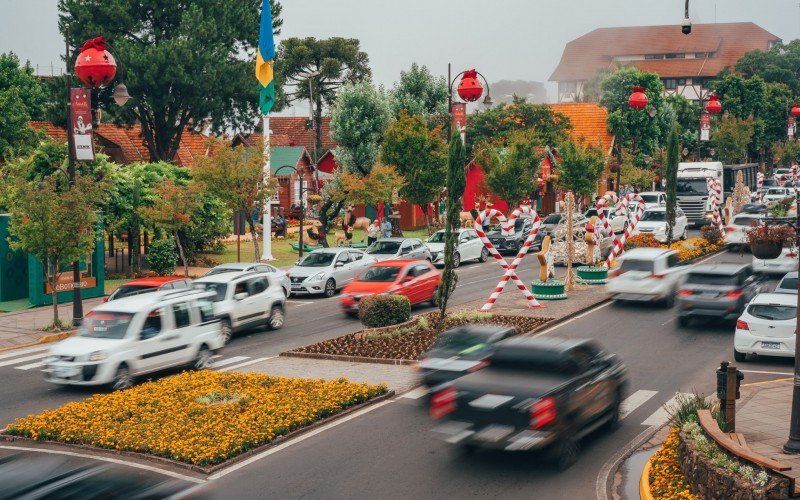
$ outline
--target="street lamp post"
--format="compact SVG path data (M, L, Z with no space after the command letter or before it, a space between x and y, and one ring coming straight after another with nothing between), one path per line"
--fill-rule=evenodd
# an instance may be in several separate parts
M644 86L634 85L628 101L630 107L635 110L643 110L649 103ZM620 193L622 159L622 145L620 144L618 151L619 155L619 159L617 167L616 192ZM636 148L635 134L632 134L632 151L635 152ZM655 116L655 110L651 109L649 113L651 117Z
M473 102L479 99L483 94L483 88L477 78L480 77L483 81L486 87L486 95L483 101L484 106L491 107L493 103L490 93L490 88L487 80L481 73L473 69L462 71L451 78L451 65L448 63L448 112L449 118L447 126L448 136L448 141L452 133L452 120L453 92L456 79L462 77L458 87L458 93L460 98L466 102Z
M279 171L285 168L292 169L298 177L299 187L298 192L301 211L299 219L299 238L298 257L303 258L304 233L303 229L304 225L305 210L306 208L303 197L304 193L309 191L311 189L303 186L303 177L301 172L297 168L290 165L284 165L275 170L274 174L276 178Z

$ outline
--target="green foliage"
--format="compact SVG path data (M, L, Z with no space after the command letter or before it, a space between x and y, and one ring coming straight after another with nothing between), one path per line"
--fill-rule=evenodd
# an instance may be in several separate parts
M175 241L172 239L164 239L151 242L146 258L147 262L151 271L155 272L158 276L165 276L174 274L176 265L178 260L178 254L176 250Z
M714 244L718 243L722 239L723 235L717 226L710 224L702 227L701 230L701 236L710 244Z
M800 141L790 140L786 140L785 142L773 144L774 158L775 166L780 166L789 167L797 162L800 157Z
M734 164L746 162L748 157L748 147L755 132L755 122L752 118L742 119L731 116L729 117L722 117L714 133L714 139L717 149L717 155L720 161L724 164Z
M102 34L109 43L118 63L124 70L125 83L134 99L119 113L118 118L127 123L140 122L145 143L153 160L172 161L177 151L181 135L187 126L211 117L211 123L216 131L251 127L258 113L258 88L253 79L253 67L258 36L261 0L244 0L235 2L163 0L59 0L59 26L63 35L69 31L69 42L74 51L86 40ZM273 4L273 25L280 27L280 7Z
M595 192L598 181L604 170L606 159L602 149L598 146L587 146L567 140L561 143L558 149L560 160L556 166L559 175L558 184L560 188L566 191L571 191L577 196L587 196Z
M425 65L420 66L413 62L411 68L407 71L401 71L399 80L390 93L390 103L394 116L399 119L403 113L421 116L427 120L432 117L441 117L447 115L447 83L444 77L434 77Z
M602 86L605 79L614 72L610 69L606 68L601 68L597 73L586 81L583 86L581 95L579 97L580 101L585 102L599 102L603 94Z
M609 129L615 133L617 145L632 149L634 139L637 149L643 153L650 154L657 148L663 136L662 126L663 122L657 114L654 119L649 116L648 110L653 107L657 113L663 113L664 103L663 93L664 89L660 77L655 73L640 71L633 67L625 67L617 70L603 80L600 104L607 108L609 114L607 120ZM638 110L631 108L628 101L634 85L640 85L644 87L649 103L646 109Z
M378 155L380 142L391 118L391 114L387 98L383 91L376 88L366 81L343 85L337 100L331 111L331 137L338 145L335 150L336 161L344 171L361 175L368 175L375 163Z
M537 142L538 138L535 133L528 131L513 131L508 139L508 147L496 148L491 146L479 147L478 160L486 171L485 180L486 185L490 190L508 203L510 207L517 207L524 198L531 195L536 188L536 175L544 155L536 150L544 145Z
M14 52L0 54L0 127L0 162L9 160L13 157L27 154L38 142L39 136L27 123L31 120L40 120L44 118L47 101L47 94L42 86L33 74L33 69L27 61L22 67L18 58Z
M666 149L667 158L666 159L665 177L666 183L666 207L667 229L667 241L673 241L677 202L677 190L676 192L678 165L680 160L679 125L675 124L672 128L667 138Z
M623 154L623 161L621 166L620 181L623 186L630 186L648 190L655 178L655 173L650 169L638 166L634 162L634 157L630 155L627 152Z
M800 95L800 40L793 40L788 43L778 43L766 51L756 50L746 54L736 63L736 71L740 73L746 78L758 76L767 82L783 83L789 87L793 95Z
M669 416L672 426L681 427L688 422L697 422L698 418L697 414L697 410L704 409L718 411L718 407L712 403L703 394L676 394L673 406L664 408Z
M369 328L375 328L389 326L405 322L410 319L411 307L409 299L402 295L371 295L361 299L359 303L359 318L364 325Z
M700 108L685 97L677 94L672 94L665 97L665 106L669 107L674 114L676 122L679 128L678 133L679 135L687 131L693 133L697 132L699 126ZM667 134L673 130L671 126L667 128Z

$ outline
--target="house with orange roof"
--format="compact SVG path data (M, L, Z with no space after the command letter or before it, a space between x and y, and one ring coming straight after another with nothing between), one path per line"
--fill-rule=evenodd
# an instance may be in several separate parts
M571 102L582 100L584 84L601 70L613 70L619 66L634 66L640 70L658 73L663 82L666 94L679 94L696 103L705 99L708 92L708 83L724 68L733 66L745 53L756 50L766 51L781 39L750 21L732 23L694 24L690 35L683 35L678 25L616 27L596 29L567 43L559 63L548 80L558 82L558 102Z

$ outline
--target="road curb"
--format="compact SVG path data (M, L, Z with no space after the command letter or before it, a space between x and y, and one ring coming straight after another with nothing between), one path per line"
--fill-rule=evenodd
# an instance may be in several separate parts
M337 355L321 353L310 353L288 351L278 354L282 357L288 357L312 359L327 360L349 362L355 362L379 364L404 366L408 366L418 363L414 360L385 358L375 358L356 356Z
M649 481L649 477L651 468L651 461L648 459L644 467L640 478L639 485L639 494L641 500L653 500L654 498L652 494Z
M669 424L669 421L663 424L652 426L640 433L623 448L613 455L609 460L605 462L597 477L596 486L596 496L598 500L607 500L613 497L612 490L611 479L613 475L620 467L622 463L665 426Z
M45 335L36 341L18 345L5 347L0 348L0 352L2 352L31 347L43 344L56 342L72 336L78 331L76 330L69 331Z

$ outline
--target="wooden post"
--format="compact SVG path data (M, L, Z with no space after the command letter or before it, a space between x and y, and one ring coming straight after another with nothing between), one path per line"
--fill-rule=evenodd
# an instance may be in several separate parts
M731 433L735 432L735 411L737 376L737 370L735 366L728 365L727 369L726 378L726 398L724 403L725 407L725 412L726 432Z
M241 241L241 236L237 230L237 263L240 262L241 262L241 254L240 256L241 249L240 245Z

